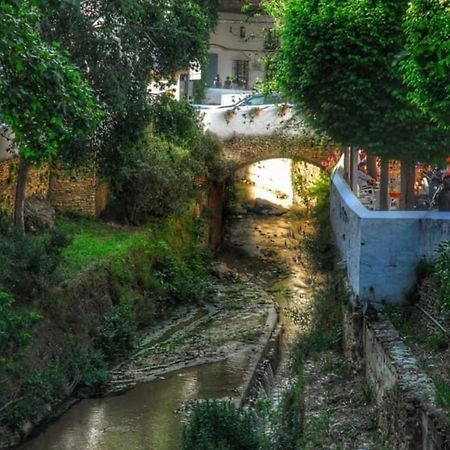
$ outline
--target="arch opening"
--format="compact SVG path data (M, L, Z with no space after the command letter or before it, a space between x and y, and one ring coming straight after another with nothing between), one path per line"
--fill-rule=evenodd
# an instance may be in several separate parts
M308 190L320 174L322 169L313 164L303 161L299 161L288 158L269 158L254 162L238 169L234 172L230 180L234 187L234 193L238 196L237 200L242 203L253 205L256 203L262 206L268 206L272 205L277 208L282 208L287 210L293 207L303 207L308 201Z

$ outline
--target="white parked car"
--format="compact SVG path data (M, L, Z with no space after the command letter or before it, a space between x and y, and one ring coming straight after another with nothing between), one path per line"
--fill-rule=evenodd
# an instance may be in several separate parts
M262 107L272 105L276 105L286 103L278 94L253 94L230 104L226 105L216 105L192 104L192 107L197 110L203 110L216 109L225 110L230 109L249 110L256 107Z
M277 94L253 94L231 105L218 106L206 109L200 110L201 115L205 131L209 131L224 140L229 139L235 136L265 136L270 135L285 129L288 122L293 116L293 106L287 103Z

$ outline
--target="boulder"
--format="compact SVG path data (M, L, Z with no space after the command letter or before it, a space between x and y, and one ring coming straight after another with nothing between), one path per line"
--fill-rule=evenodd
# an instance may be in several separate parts
M47 200L40 196L35 196L28 198L25 202L25 208L24 212L26 225L31 231L39 229L51 228L54 226L55 216L55 210L51 204Z
M214 262L211 266L211 270L212 272L217 278L222 279L232 279L236 278L236 274L233 270L228 267L226 263L222 262Z

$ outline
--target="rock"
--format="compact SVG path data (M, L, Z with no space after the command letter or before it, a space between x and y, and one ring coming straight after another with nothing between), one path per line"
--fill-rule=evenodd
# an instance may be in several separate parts
M247 211L257 214L261 215L274 216L279 216L284 214L288 212L288 210L269 201L261 198L256 198L253 204L245 204L244 206Z
M54 226L55 216L55 209L50 204L47 200L42 197L38 196L33 196L25 201L25 208L24 212L25 216L25 221L27 226L31 231L39 229L51 228Z
M220 279L233 279L236 277L236 273L225 264L227 263L222 262L218 261L220 262L216 262L211 265L211 270L214 275Z

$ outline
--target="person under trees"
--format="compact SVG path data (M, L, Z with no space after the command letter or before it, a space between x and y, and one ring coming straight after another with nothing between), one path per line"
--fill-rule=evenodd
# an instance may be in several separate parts
M450 137L446 130L436 125L430 115L409 101L410 92L403 79L402 64L406 40L404 22L409 1L403 0L394 3L384 0L371 1L347 0L291 0L284 9L279 7L280 0L272 0L284 15L281 19L282 46L277 55L277 78L282 91L297 103L311 126L344 146L361 147L385 159L381 166L381 192L382 206L387 210L387 197L388 159L400 159L402 163L402 178L404 182L402 193L404 206L411 206L414 179L411 169L416 161L432 162L448 152Z

